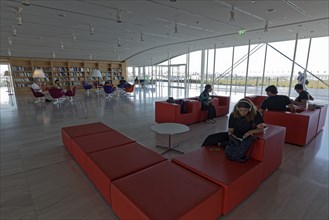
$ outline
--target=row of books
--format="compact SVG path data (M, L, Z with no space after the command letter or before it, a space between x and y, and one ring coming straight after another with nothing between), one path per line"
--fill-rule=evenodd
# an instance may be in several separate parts
M14 78L14 82L28 82L32 83L33 79L32 81L32 78ZM49 78L44 78L42 79L40 80L42 81L50 81Z
M53 67L53 71L57 72L61 72L68 71L68 68L66 67Z
M32 77L32 73L30 72L22 72L20 73L13 73L13 76L16 77Z
M15 77L14 82L32 82L28 79L30 78L16 78Z
M31 68L30 67L18 66L11 66L12 71L31 71Z
M36 69L41 69L45 72L51 72L51 67L33 67L34 71Z
M57 72L59 73L54 73L53 76L55 77L58 76L56 77L61 76L66 77L69 75L67 73L63 72Z
M70 73L70 76L78 76L83 77L84 75L84 73L76 72L74 73Z
M82 67L72 67L71 66L70 71L75 72L83 72L84 70L84 68Z

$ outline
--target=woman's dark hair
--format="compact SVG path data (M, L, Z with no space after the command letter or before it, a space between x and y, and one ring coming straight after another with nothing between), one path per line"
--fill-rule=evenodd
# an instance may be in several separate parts
M207 90L211 88L211 86L212 85L208 84L206 85L205 86L205 90Z
M245 108L249 110L247 115L245 117L246 120L249 121L253 120L255 117L257 113L257 110L255 106L251 100L244 98L240 100L239 101L235 106L233 111L233 115L235 119L236 118L240 117L240 114L238 110L240 108Z
M267 92L271 92L273 94L277 94L278 92L277 87L275 85L271 85L269 86L264 90Z

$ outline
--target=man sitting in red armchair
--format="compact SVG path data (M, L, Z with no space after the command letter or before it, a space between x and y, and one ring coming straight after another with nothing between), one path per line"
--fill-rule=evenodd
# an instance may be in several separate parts
M296 112L295 108L292 102L289 98L288 96L282 95L277 95L278 91L275 85L269 85L265 90L268 96L269 97L265 99L260 108L259 111L262 115L265 110L280 111L289 111L293 113Z

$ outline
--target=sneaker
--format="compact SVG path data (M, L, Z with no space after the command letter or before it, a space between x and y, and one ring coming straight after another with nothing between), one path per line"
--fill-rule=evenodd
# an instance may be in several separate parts
M216 122L216 119L215 118L211 119Z
M209 119L205 121L207 122L205 123L214 123L216 122L211 119Z
M51 100L47 99L46 98L45 102L53 102Z

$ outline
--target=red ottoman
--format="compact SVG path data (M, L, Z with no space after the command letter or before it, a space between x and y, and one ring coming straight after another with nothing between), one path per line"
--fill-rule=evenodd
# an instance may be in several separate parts
M224 196L222 213L226 214L257 189L262 180L262 166L261 162L250 158L246 163L240 163L231 161L227 159L223 150L219 151L212 151L205 147L204 147L188 153L174 158L173 162L178 164L185 168L194 172L210 180L224 188Z
M72 138L82 136L87 135L104 132L114 130L101 122L96 122L98 123L93 123L81 125L66 127L62 128L61 132L62 134L62 140L64 145L71 154L72 154L72 147L71 140Z
M82 168L86 171L86 168L87 154L103 150L110 148L119 146L130 143L135 142L135 141L127 137L119 132L118 132L114 130L110 131L96 134L88 135L75 138L72 139L72 154L73 156Z
M112 202L112 208L120 219L152 219L160 220L189 219L215 219L220 215L221 211L223 191L222 187L212 183L201 177L187 170L168 161L165 161L136 173L112 182L111 190Z
M135 142L117 147L104 150L89 154L87 160L87 168L86 172L94 184L104 197L110 205L111 201L110 186L111 182L117 179L121 178L158 163L167 160L155 152L147 148L140 144Z

